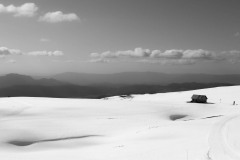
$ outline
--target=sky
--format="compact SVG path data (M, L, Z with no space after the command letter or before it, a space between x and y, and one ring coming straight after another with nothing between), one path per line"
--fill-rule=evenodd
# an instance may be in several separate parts
M0 74L15 73L35 75L51 75L64 72L105 73L128 72L144 72L183 73L229 74L240 74L240 0L177 0L26 0L0 0Z

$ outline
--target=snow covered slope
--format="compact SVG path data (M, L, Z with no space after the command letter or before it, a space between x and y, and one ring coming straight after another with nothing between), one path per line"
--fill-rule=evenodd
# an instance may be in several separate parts
M0 159L7 160L114 160L160 160L230 160L240 159L240 130L239 126L240 122L240 86L235 86L231 87L223 87L183 92L165 93L149 95L133 95L133 98L125 99L118 97L112 97L100 100L78 99L31 98L26 97L18 98L0 98ZM192 94L204 94L208 96L209 104L203 104L187 103L191 98ZM239 105L233 105L234 100Z

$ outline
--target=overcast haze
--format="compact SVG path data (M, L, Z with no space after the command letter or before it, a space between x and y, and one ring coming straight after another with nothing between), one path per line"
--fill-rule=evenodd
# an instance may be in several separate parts
M108 73L136 71L144 71L174 73L197 73L220 74L240 74L240 0L169 0L27 0L0 0L0 18L1 22L0 31L0 74L10 73L20 73L38 75L47 75L66 72Z

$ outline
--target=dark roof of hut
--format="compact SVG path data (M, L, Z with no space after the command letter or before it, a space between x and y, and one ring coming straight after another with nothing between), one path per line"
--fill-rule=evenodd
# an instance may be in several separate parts
M200 95L194 94L192 97L192 99L202 99L203 98L208 99L206 95Z

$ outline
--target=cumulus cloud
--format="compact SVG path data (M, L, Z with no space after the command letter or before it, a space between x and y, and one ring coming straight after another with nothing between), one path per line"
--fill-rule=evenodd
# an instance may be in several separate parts
M109 51L100 53L93 53L90 55L92 59L92 61L101 62L107 62L112 61L110 62L123 61L128 62L130 61L135 62L148 63L169 64L183 64L187 65L194 64L199 62L208 61L213 61L218 62L225 61L233 63L237 63L240 62L240 51L236 50L226 51L221 52L217 54L215 52L201 49L191 50L180 50L174 49L162 51L160 50L153 50L138 48L137 48L133 50L119 51L113 52Z
M232 50L228 51L224 51L220 54L218 58L220 58L218 59L222 61L226 60L232 63L240 63L240 51L238 50Z
M175 49L163 51L158 50L154 50L152 51L148 49L137 48L133 50L121 51L113 52L109 51L101 53L93 53L92 52L91 57L97 59L103 59L107 60L112 59L128 59L126 58L136 59L137 62L145 62L155 63L164 62L164 63L168 61L168 62L184 64L191 64L195 63L199 61L209 60L213 60L216 59L216 55L212 52L205 50L201 49L195 50L177 50Z
M151 53L152 52L148 49L137 48L133 50L122 51L112 52L108 51L101 53L93 53L92 52L91 57L104 58L140 58L149 57Z
M65 54L61 51L31 51L33 52L29 52L24 55L37 56L62 56Z
M198 59L206 60L210 60L214 59L216 55L212 52L206 50L200 49L196 50L185 50L183 53L183 58Z
M61 51L57 51L59 50L53 51L40 51L24 52L20 51L22 50L14 49L10 49L6 47L0 47L0 57L3 58L7 56L16 55L34 56L62 56L65 54Z
M92 63L108 63L113 62L111 60L102 58L98 58L100 59L93 59L88 62Z
M79 20L79 16L78 18L77 14L73 13L64 14L64 13L60 11L55 11L57 12L49 12L39 18L39 21L42 21L50 23L57 23L67 21L69 22Z
M20 55L23 53L19 50L15 49L10 49L6 47L0 47L0 56L16 55Z
M131 57L135 58L148 57L150 56L151 52L149 49L135 48L135 50L131 51L132 50L125 51L121 51L117 52L117 56L126 57Z
M172 49L174 50L167 50L164 52L159 51L161 50L156 50L152 51L151 55L150 56L151 58L155 58L170 59L179 59L183 57L183 52L185 51L180 50L176 50Z
M33 17L36 13L38 11L38 7L33 3L26 3L20 6L16 6L11 4L12 5L5 6L2 4L0 4L0 13L8 13L12 14L16 17Z

